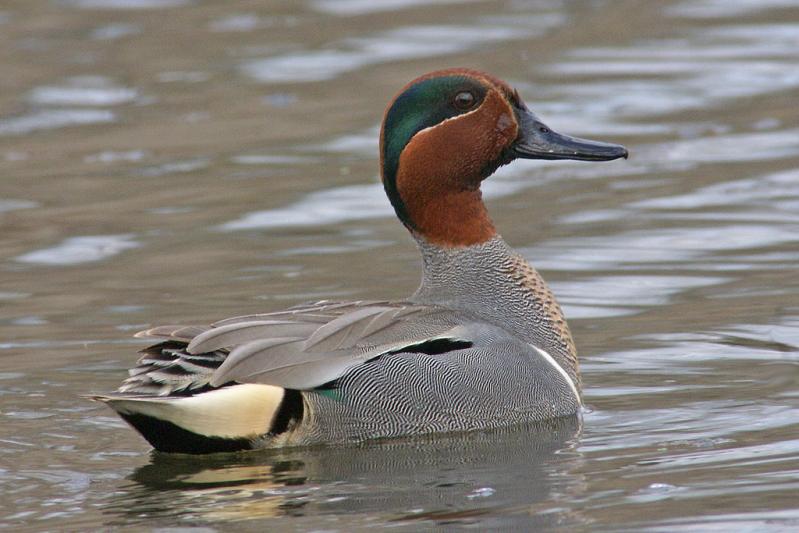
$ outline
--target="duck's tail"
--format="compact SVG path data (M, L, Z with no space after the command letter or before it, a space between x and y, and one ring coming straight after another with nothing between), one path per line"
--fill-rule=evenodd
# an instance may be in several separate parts
M162 396L127 394L123 393L89 396L94 400L104 402L140 433L155 449L164 452L197 454L235 451L252 449L267 436L285 432L292 423L302 418L303 400L300 392L275 386L254 384L235 384L188 396Z

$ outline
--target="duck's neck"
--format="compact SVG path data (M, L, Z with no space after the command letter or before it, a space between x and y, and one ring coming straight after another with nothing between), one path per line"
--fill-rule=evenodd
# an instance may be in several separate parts
M483 203L478 181L472 188L457 189L455 185L442 184L439 179L435 187L429 185L415 189L414 185L418 185L418 181L403 185L404 204L413 223L411 232L423 235L426 242L443 247L467 247L487 241L497 236L495 228Z
M494 235L490 240L469 246L443 247L418 236L417 240L423 259L423 275L421 285L412 298L415 302L440 305L469 312L506 329L528 342L548 352L566 371L575 383L579 383L579 373L575 347L563 314L551 291L536 270L520 255L511 249L500 236Z

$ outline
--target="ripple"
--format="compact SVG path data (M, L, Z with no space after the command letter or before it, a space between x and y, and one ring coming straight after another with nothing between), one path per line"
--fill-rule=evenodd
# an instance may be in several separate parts
M261 22L258 16L252 13L245 13L229 15L213 21L209 25L209 30L216 32L246 32L255 30L260 26Z
M230 158L231 162L242 165L294 165L311 163L319 161L315 157L304 156L278 155L274 154L242 154Z
M290 257L300 255L336 255L373 249L387 246L393 243L386 241L374 240L366 239L351 240L348 244L332 245L324 245L300 247L294 247L288 250L278 252L277 256Z
M38 111L17 117L0 119L0 135L21 135L31 133L36 131L57 129L72 126L111 123L116 121L116 116L111 110L91 109L52 109Z
M794 52L798 37L799 24L783 23L773 24L737 24L721 26L710 29L706 34L713 37L738 39L749 41L749 44L761 43L767 43L772 47L771 55L777 54L789 56L790 53Z
M793 57L797 39L796 33L799 28L797 24L782 23L778 24L739 24L716 27L689 34L688 38L646 41L635 47L603 47L581 48L571 51L569 55L576 58L609 59L645 59L690 60L684 64L686 70L695 60L710 59L729 59Z
M142 160L149 156L148 152L144 150L127 150L125 151L104 151L86 156L83 160L88 163L102 163L107 164L121 162L137 162Z
M655 349L659 356L667 357L676 361L688 359L695 361L712 361L722 357L726 360L763 361L799 361L799 320L795 317L789 317L776 324L744 324L709 332L687 333L671 333L640 335L635 338L661 345L663 347ZM687 353L685 349L686 343L694 347Z
M67 492L74 493L85 492L91 483L91 475L86 473L66 470L54 469L46 470L23 470L19 471L19 475L29 478L44 481L50 484L56 485L61 489Z
M306 147L311 150L321 150L334 153L345 153L370 156L377 154L379 147L379 136L380 128L378 124L365 130L355 133L349 133L338 137L328 142L318 145L313 145Z
M793 67L795 63L784 61L684 61L666 60L653 57L636 61L613 61L601 60L564 62L550 66L546 69L559 75L592 76L607 76L682 75L665 80L649 81L639 80L621 80L612 82L563 85L560 90L576 99L596 98L588 106L617 110L627 116L649 116L707 107L724 105L727 99L755 96L779 92L799 86L799 72Z
M35 326L49 324L49 321L41 317L36 315L26 316L17 318L11 321L12 324L22 326Z
M759 426L761 430L795 426L795 410L779 405L757 404L729 399L686 402L677 407L671 406L667 409L627 409L606 413L595 411L586 416L586 427L591 428L601 418L602 433L586 435L581 444L581 451L588 453L601 452L605 460L613 456L612 449L629 457L635 448L664 446L667 442L715 439L734 439L736 435L744 434ZM663 471L662 466L668 455L659 452L653 462L637 465L642 469L657 472ZM684 380L691 374L687 368L661 367L663 375L674 375L677 371ZM701 452L711 461L718 448ZM691 384L691 388L696 392L702 389L701 385ZM648 372L644 368L638 372Z
M158 215L172 215L190 213L196 210L195 208L188 206L163 206L165 207L151 208L146 212Z
M624 219L633 216L655 220L727 221L795 223L799 221L799 213L796 208L799 203L799 171L791 169L744 179L728 181L702 187L683 194L650 198L628 203L618 208L589 210L565 215L559 218L560 223L583 224ZM790 135L784 135L783 140L790 142ZM758 257L767 258L767 254L761 252ZM663 153L668 155L669 149L664 147ZM712 150L702 155L710 157ZM709 208L725 208L714 211ZM723 146L729 141L722 141ZM752 261L758 260L753 256Z
M0 291L0 301L5 300L15 300L27 298L32 295L29 293L18 292L8 291Z
M397 11L407 9L418 6L430 6L429 0L381 0L377 2L373 0L312 0L311 5L315 10L339 16L353 16L388 11ZM473 3L478 0L438 0L436 4L441 5L462 4Z
M298 100L297 96L290 93L279 92L266 95L261 100L264 105L277 108L284 108L295 104Z
M164 83L173 83L177 82L188 83L201 83L207 81L211 78L211 74L203 71L168 71L159 73L157 77L158 81Z
M737 260L733 257L714 256L714 252L753 249L762 249L766 247L799 241L799 234L791 226L753 225L732 225L712 227L694 227L666 228L624 232L613 235L552 240L537 246L519 249L525 256L533 258L537 267L549 270L592 270L618 268L633 265L652 264L666 268L675 268L682 264L682 268L718 269ZM716 257L713 265L701 265L690 262L712 256Z
M136 24L124 23L111 23L113 24L104 25L93 29L90 34L90 38L95 40L110 41L142 33L142 27Z
M569 318L590 318L627 315L645 311L655 306L667 305L675 295L690 289L726 283L730 278L715 276L617 275L619 276L598 276L587 279L572 280L567 282L554 282L550 284L564 307Z
M737 0L733 2L726 0L689 0L667 8L666 13L673 16L691 18L729 18L766 10L782 8L793 8L797 6L795 0Z
M218 229L225 231L247 230L280 227L297 227L335 224L347 221L391 216L393 212L380 184L369 184L367 185L352 185L313 192L301 200L284 208L258 211L249 213L238 219L221 225Z
M571 59L551 64L543 68L560 76L571 75L583 79L587 76L600 77L589 83L572 83L547 88L561 96L565 94L573 105L606 113L611 109L616 116L648 116L722 105L729 99L775 93L799 86L799 71L795 68L795 54L799 24L780 23L723 26L692 31L687 37L644 41L633 46L580 48L569 52ZM607 80L608 77L627 77L631 79Z
M28 209L38 207L41 205L37 202L26 200L4 199L0 199L0 213L24 209Z
M34 420L44 418L48 418L54 416L54 413L49 413L41 411L4 411L2 415L12 418L27 420Z
M95 106L101 107L106 106L113 106L133 102L138 96L138 92L134 89L116 86L108 78L101 76L82 76L69 79L66 84L55 86L43 86L34 88L30 93L28 98L30 102L40 105Z
M799 198L799 169L788 170L747 179L730 181L703 187L686 194L643 200L628 204L629 207L648 209L654 208L661 209L692 209L716 206L727 206L738 205L745 206L754 204L766 207L774 207L773 200L783 198Z
M799 129L711 136L669 143L639 146L638 152L641 156L656 161L672 161L700 163L721 162L743 162L769 160L799 156Z
M67 266L103 260L117 255L123 251L139 247L141 244L135 241L133 234L119 234L115 235L106 235L71 237L66 239L61 243L53 247L33 251L17 257L16 261L32 264L45 265L60 265Z
M295 52L279 56L245 62L242 66L243 72L258 81L268 83L310 82L327 80L372 64L458 53L483 44L525 37L530 31L516 28L481 26L412 26L388 31L372 37L354 38L335 43L324 49L316 51Z
M135 171L135 174L146 177L158 177L171 174L180 173L187 173L206 168L210 166L210 159L206 158L197 158L188 160L174 161L162 164L142 168Z
M772 531L790 531L795 529L799 523L799 510L772 510L765 511L749 511L737 513L720 513L680 518L672 518L661 520L658 527L650 525L646 529L658 533L693 533L699 530L720 532L731 531L751 532Z
M73 7L83 9L101 9L124 10L157 9L171 8L183 6L193 3L193 0L60 0L60 3Z

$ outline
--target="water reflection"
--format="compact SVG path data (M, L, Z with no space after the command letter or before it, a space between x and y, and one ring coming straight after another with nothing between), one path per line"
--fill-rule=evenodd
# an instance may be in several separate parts
M545 525L565 519L556 513L529 520L537 504L583 489L580 476L572 472L580 465L580 456L573 451L581 426L577 416L560 420L493 431L375 442L357 446L306 448L188 458L154 453L150 463L138 469L130 478L136 485L121 488L105 509L106 514L127 515L124 523L135 521L145 509L147 518L189 516L192 521L215 520L237 520L282 516L307 516L324 523L342 514L360 524L376 517L400 524L429 522L470 523L474 517L501 510L505 517L480 521L484 527L523 519L527 523ZM569 523L577 519L573 515L566 518Z

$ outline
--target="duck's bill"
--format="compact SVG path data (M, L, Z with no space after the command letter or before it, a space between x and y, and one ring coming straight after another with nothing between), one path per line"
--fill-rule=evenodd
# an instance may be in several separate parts
M608 161L628 157L628 151L624 146L608 143L577 138L555 132L545 125L533 114L528 111L519 115L519 136L512 148L514 155L519 158L554 160L567 159L589 161Z

